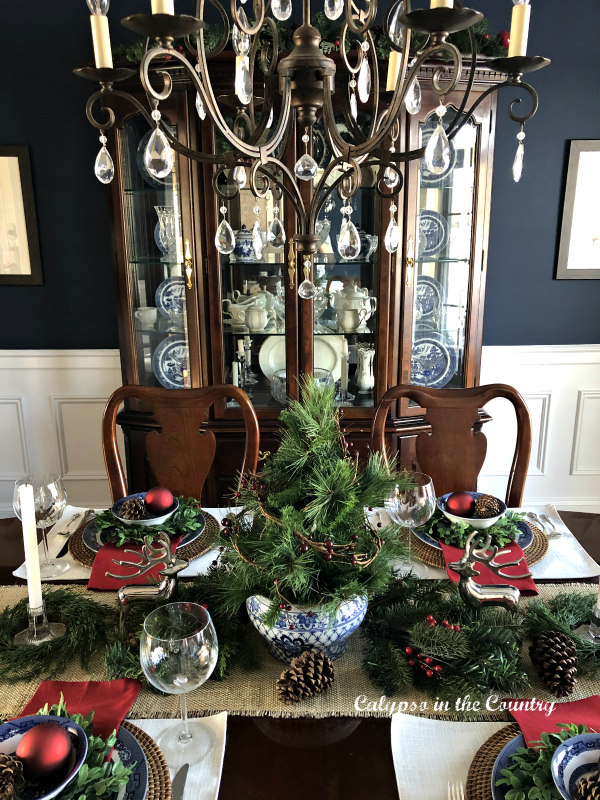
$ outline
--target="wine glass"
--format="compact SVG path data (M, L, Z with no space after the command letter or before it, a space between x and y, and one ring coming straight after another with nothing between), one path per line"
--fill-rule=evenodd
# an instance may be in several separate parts
M427 474L415 472L411 473L410 477L416 485L407 489L400 489L397 485L385 502L385 508L392 521L402 525L408 530L408 554L410 563L406 565L418 577L426 577L429 571L426 565L419 562L411 562L411 537L413 529L426 523L433 515L436 505L436 498L432 479Z
M56 577L68 569L69 565L67 561L54 559L49 557L47 538L47 529L55 524L61 517L66 507L67 497L65 489L60 476L54 473L45 473L37 475L30 475L16 481L13 498L13 508L17 517L21 519L21 505L19 491L21 485L28 484L33 486L36 526L41 528L44 552L44 558L40 565L40 577L45 579Z
M199 720L188 721L187 710L187 692L197 689L208 679L216 664L218 652L217 635L208 611L202 605L186 602L176 602L161 606L152 611L145 619L140 640L140 660L142 669L149 682L158 689L169 694L179 694L181 705L181 724L171 725L158 737L157 741L170 767L177 768L186 763L192 765L200 762L210 751L214 745L215 737L211 729Z

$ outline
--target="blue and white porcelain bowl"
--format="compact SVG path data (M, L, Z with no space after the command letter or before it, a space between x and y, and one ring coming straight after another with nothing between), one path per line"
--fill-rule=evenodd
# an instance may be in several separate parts
M115 503L111 508L112 514L122 523L126 525L157 526L162 524L173 515L180 505L178 499L174 496L174 502L169 511L163 515L153 516L148 512L148 517L141 519L126 519L120 515L120 510L124 502L130 499L145 499L146 492L140 492L122 498Z
M67 774L45 782L44 785L39 784L26 786L19 794L20 800L50 800L55 797L74 779L85 760L88 748L88 740L82 728L69 719L55 716L37 715L32 715L19 718L0 725L0 753L7 754L14 754L21 739L26 732L37 725L48 722L57 723L67 731L73 741L73 752Z
M564 800L572 800L577 783L584 777L598 771L598 763L600 756L600 733L588 733L572 737L561 744L554 753L551 764L552 777L559 792Z
M367 598L358 596L341 604L333 616L315 608L293 606L289 612L282 611L275 625L267 626L263 620L270 604L268 599L259 595L253 595L246 600L246 606L249 617L254 626L265 639L269 650L273 656L288 663L307 649L315 648L335 660L344 654L348 647L350 635L355 632L363 621L367 608Z

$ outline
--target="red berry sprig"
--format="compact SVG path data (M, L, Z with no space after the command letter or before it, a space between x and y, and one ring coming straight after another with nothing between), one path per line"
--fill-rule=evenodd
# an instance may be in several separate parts
M441 624L449 630L454 631L460 632L461 630L460 625L456 624L449 624L448 620L444 619ZM431 615L426 616L426 621L432 628L438 624L436 619Z
M430 656L425 656L420 652L416 652L412 646L405 646L405 654L409 657L408 662L409 666L415 668L420 668L428 678L437 677L441 677L441 673L443 672L443 668L441 664L434 664L434 659Z

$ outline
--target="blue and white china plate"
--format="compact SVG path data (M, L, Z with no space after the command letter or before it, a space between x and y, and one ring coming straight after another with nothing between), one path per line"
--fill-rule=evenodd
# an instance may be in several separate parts
M112 755L112 761L120 760L126 768L135 762L135 766L126 786L121 788L115 796L115 800L145 800L148 788L148 766L144 752L139 742L132 733L121 726L118 731L115 745Z
M564 800L571 800L575 795L576 786L582 778L597 772L600 752L600 733L587 733L575 736L563 742L556 750L552 758L551 765L552 776L556 787Z
M93 519L86 527L82 534L82 541L92 552L98 552L101 546L106 543L105 534L97 529ZM193 542L204 532L206 525L205 517L201 513L197 513L197 521L201 523L198 529L187 532L180 542L177 549L179 549Z
M152 368L155 376L162 386L168 389L184 389L185 379L184 371L188 369L189 355L189 350L186 340L179 336L168 336L156 348L152 357Z
M449 240L449 225L447 219L441 214L436 211L427 209L422 209L419 213L419 245L418 258L423 259L431 257L441 252L447 244Z
M415 304L416 317L419 322L423 321L432 316L435 312L439 311L443 301L443 286L434 278L427 275L418 275L417 282Z
M455 374L458 364L458 351L440 335L434 332L425 332L416 336L413 345L411 357L411 384L435 388L441 388L447 384Z
M51 722L59 724L70 734L74 746L72 760L68 775L64 778L42 785L25 787L19 794L19 800L49 800L59 794L70 782L75 777L85 760L88 748L88 740L82 728L74 723L69 719L55 716L35 715L30 715L13 720L0 726L0 753L14 754L23 735L29 730L39 724Z
M182 317L185 312L185 279L181 276L172 276L161 282L157 288L155 295L155 304L161 314L166 317L178 316Z
M502 777L501 770L510 768L512 764L512 757L516 752L519 747L525 746L524 738L522 734L518 734L505 745L497 757L493 767L491 781L492 800L505 800L506 794L510 787L508 785L497 787L495 782Z
M517 542L523 551L530 546L533 541L534 536L532 531L528 524L522 520L517 523L520 533ZM413 530L415 536L425 543L441 551L441 546L438 540L419 528Z
M440 174L434 174L428 168L423 157L419 163L419 169L421 186L428 187L442 186L455 167L457 159L457 153L452 140L449 140L450 157L449 164L446 170ZM433 132L437 126L438 120L437 116L431 116L424 124L421 129L422 135L422 147L426 146Z

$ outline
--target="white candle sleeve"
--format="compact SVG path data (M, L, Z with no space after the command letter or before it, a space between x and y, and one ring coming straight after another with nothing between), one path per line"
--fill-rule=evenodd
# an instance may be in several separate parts
M454 8L454 0L431 0L430 5L430 9L437 8Z
M232 364L232 384L236 386L238 386L239 382L239 368L238 363L239 362L235 361Z
M596 605L600 608L600 582L599 580L598 593L598 597Z
M174 0L151 0L151 10L153 14L157 14L161 13L174 15Z
M36 527L33 487L28 484L24 484L19 487L19 494L23 535L29 604L30 608L39 608L43 605L38 546Z
M401 55L399 52L392 50L389 57L387 77L386 87L386 91L394 91L399 77L400 66L401 62Z
M113 68L112 56L109 31L108 18L101 14L94 14L90 16L91 28L96 68Z
M526 56L529 27L531 8L530 3L519 3L513 7L511 23L510 39L508 57L522 56Z

